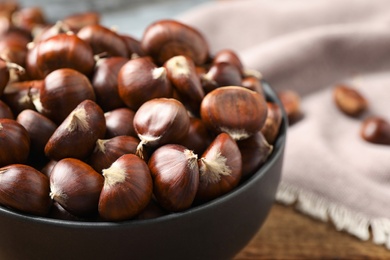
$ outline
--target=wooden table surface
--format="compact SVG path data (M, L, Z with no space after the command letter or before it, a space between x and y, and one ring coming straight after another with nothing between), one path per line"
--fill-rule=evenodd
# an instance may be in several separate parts
M386 259L390 259L390 250L385 249L385 247L376 245L368 241L363 242L352 236L344 232L337 232L331 223L324 223L304 215L298 212L291 207L282 205L275 203L267 219L262 228L247 246L234 258L235 260L254 259L312 259L373 259L377 260Z

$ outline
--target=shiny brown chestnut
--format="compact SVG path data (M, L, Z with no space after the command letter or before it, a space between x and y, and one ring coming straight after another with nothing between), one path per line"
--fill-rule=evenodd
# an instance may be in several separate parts
M38 25L47 24L46 19L43 11L41 7L36 6L34 7L25 7L20 9L16 11L12 14L12 22L16 27L20 28L29 32L32 32L33 28Z
M133 136L134 137L138 137L137 133L135 132L133 124L133 120L135 115L134 111L126 107L122 108L118 108L105 113L106 125L106 138L111 138L116 136L125 135Z
M197 161L197 155L183 146L174 144L167 144L157 149L152 155L148 163L153 179L153 192L159 204L166 210L172 212L182 211L189 208L193 203L199 184L199 171Z
M3 118L14 119L14 115L11 109L6 103L1 100L0 101L0 118Z
M120 157L125 154L135 154L139 143L139 141L137 138L130 136L118 136L108 139L97 139L95 147L92 153L88 159L88 164L94 168L98 173L101 173L103 169L106 169L110 167L112 163Z
M258 93L264 95L263 85L262 81L258 77L252 76L247 76L243 78L241 82L241 86L242 86Z
M62 68L68 68L76 70L85 75L90 76L94 69L95 61L93 51L90 45L75 35L70 33L59 34L34 44L28 51L26 62L26 69L31 79L43 79L50 73L55 70Z
M121 107L125 106L124 103L120 97L118 91L118 76L119 72L122 67L129 59L122 57L108 57L106 58L102 58L97 61L91 82L93 87L96 98L96 102L100 105L103 111L109 111Z
M93 25L100 24L101 17L100 13L93 11L88 11L84 12L71 14L67 16L64 19L60 20L69 27L71 31L77 32L82 28L89 25Z
M104 137L106 128L104 114L100 107L94 102L90 100L85 100L78 105L66 118L58 127L47 142L44 150L47 157L54 160L58 160L69 157L80 159L86 159L92 152L98 139Z
M360 115L367 110L368 103L365 97L356 89L348 85L343 85L339 84L333 88L333 98L336 105L342 112L349 116L356 117Z
M189 129L187 133L178 143L193 151L196 154L201 155L207 148L210 145L214 138L214 136L209 130L200 118L190 117L190 125Z
M78 37L83 40L91 46L94 54L106 53L109 56L118 56L126 58L130 57L129 56L127 46L121 36L114 31L109 29L104 26L100 24L94 24L90 25L87 25L81 28L77 33Z
M222 195L227 193L237 186L242 176L242 160L240 151L236 142L232 137L225 133L220 133L213 141L198 161L200 178L199 185L196 195L196 200L202 202L209 201Z
M212 65L209 69L207 73L202 76L203 84L207 86L214 86L218 87L227 86L240 86L242 81L241 73L236 66L225 62L221 62ZM206 87L205 91L209 93L212 89ZM205 82L210 82L206 84Z
M10 70L17 70L19 74L20 73L24 73L24 68L14 63L13 63L6 61L1 58L0 59L0 97L3 93L5 88L9 82L10 80Z
M0 204L24 213L41 216L45 216L49 211L51 204L51 200L49 196L49 179L42 173L32 167L21 164L13 164L0 168Z
M33 102L34 97L37 97L41 87L43 86L43 80L34 80L36 81L31 81L13 82L7 85L4 91L2 98L6 104L10 107L14 114L17 115L25 109L29 109L36 110L35 106Z
M171 97L173 92L173 89L167 77L166 69L163 67L157 67L149 57L140 57L138 58L132 59L123 65L118 75L118 86L119 96L126 105L126 106L135 111L145 102L154 98Z
M22 125L27 131L29 135L31 143L30 148L31 152L40 154L44 155L44 148L46 144L54 132L57 128L57 125L52 121L46 117L36 111L29 109L24 110L17 116L16 121Z
M117 159L109 168L103 170L104 181L104 185L100 195L98 207L100 217L106 220L115 221L119 221L133 218L144 210L148 205L152 197L153 185L151 174L147 164L137 156L132 154L125 154Z
M385 119L381 117L377 116L370 116L364 120L361 126L360 133L361 137L365 140L371 143L377 144L390 145L390 123Z
M236 140L240 140L248 138L252 135L261 130L265 122L267 115L267 107L265 98L258 93L239 86L228 86L218 88L207 94L201 104L200 113L201 111L201 118L208 128L212 129L216 133L226 132Z
M21 163L25 163L28 157L30 149L30 138L28 133L26 129L20 124L16 120L1 118L0 121L0 167L2 167L10 164Z
M186 56L192 59L196 65L204 64L208 58L209 52L208 44L203 35L199 31L194 28L180 22L174 20L164 19L155 22L149 25L145 30L141 41L141 45L146 54L151 56L157 64L161 65L166 62L169 58L180 55Z
M266 161L269 157L273 150L273 145L269 144L267 140L260 130L259 132L244 140L236 141L241 154L242 160L242 179L246 179L256 172Z
M25 68L27 55L28 51L27 44L31 41L31 37L22 33L18 31L13 31L5 34L0 37L0 57L5 60L9 62L15 63L24 68ZM25 79L20 75L16 75L20 77L18 78Z
M95 96L93 88L88 78L81 73L75 70L66 68L62 68L54 71L47 75L42 86L39 91L39 94L33 97L33 100L36 110L55 122L55 123L60 124L79 103L87 99L94 101L95 100Z
M97 213L99 197L102 189L104 180L102 175L96 172L92 167L80 160L72 158L66 158L57 162L53 168L50 175L50 197L70 213L76 216L81 217L93 215Z
M273 102L267 102L267 118L264 125L261 130L262 133L269 144L273 144L278 136L280 127L282 122L282 117L283 117L281 108L280 107L277 103Z
M231 49L222 49L215 54L212 60L212 63L216 64L219 63L227 63L232 65L236 67L241 74L243 75L244 67L240 59L235 51Z
M200 114L199 113L200 104L203 99L205 94L202 86L201 81L196 71L196 68L194 63L190 58L180 55L179 56L175 56L166 61L164 65L167 71L168 78L172 84L179 94L180 98L190 111L196 115Z
M176 99L168 98L158 98L146 102L136 111L133 122L134 128L138 136L141 141L137 150L137 155L142 156L144 146L157 147L169 143L175 143L180 141L188 132L190 124L189 116L183 104Z

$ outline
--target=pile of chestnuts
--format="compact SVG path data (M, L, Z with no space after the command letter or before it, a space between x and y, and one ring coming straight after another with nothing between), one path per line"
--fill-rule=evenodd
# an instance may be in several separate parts
M260 73L245 69L235 52L227 49L211 54L207 42L201 33L194 28L174 20L160 20L149 25L140 40L105 27L100 24L99 14L91 12L72 15L52 24L46 22L42 11L38 8L22 8L15 3L0 3L0 201L0 205L22 213L60 219L88 221L116 221L152 218L173 212L179 212L209 201L229 192L246 180L260 168L272 152L282 119L282 110L276 103L268 102L263 90Z

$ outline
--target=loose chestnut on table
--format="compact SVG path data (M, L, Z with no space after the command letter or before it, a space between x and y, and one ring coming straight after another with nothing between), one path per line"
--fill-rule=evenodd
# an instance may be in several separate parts
M148 26L139 40L108 29L99 24L95 15L86 14L67 18L56 24L36 24L42 30L29 45L26 61L26 79L21 77L7 84L1 98L18 120L0 119L0 159L5 159L0 167L0 259L226 259L234 257L250 240L262 225L273 203L282 165L287 123L286 116L278 110L269 112L269 103L282 105L273 89L256 74L249 74L233 50L223 50L212 56L205 37L194 28L174 20L160 20ZM38 156L37 150L43 152L39 157L45 164L32 164L32 154ZM19 188L23 193L15 194L16 202L9 198ZM84 26L75 26L73 22L80 18ZM23 250L16 250L15 241L23 245ZM249 76L254 80L249 84L243 83ZM23 196L30 196L23 202Z

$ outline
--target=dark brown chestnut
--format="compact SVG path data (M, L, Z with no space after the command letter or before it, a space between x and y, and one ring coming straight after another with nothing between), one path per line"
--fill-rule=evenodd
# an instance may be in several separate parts
M117 136L123 135L127 135L135 137L138 137L137 133L135 132L133 124L133 120L135 115L134 111L128 108L124 107L125 108L119 108L109 111L105 113L106 125L106 138L111 138Z
M231 49L222 49L215 54L212 61L214 64L221 63L227 63L232 65L236 67L240 73L241 74L243 75L244 67L240 59L235 51Z
M0 37L0 57L5 60L9 62L15 63L24 68L25 68L27 55L28 51L27 45L31 40L31 38L22 33L18 31L10 32ZM16 75L20 78L22 78L21 75Z
M189 208L193 203L199 184L199 171L197 161L197 155L183 146L172 144L167 144L157 149L152 155L148 163L153 179L153 192L159 204L166 210L173 212L182 211Z
M98 139L104 138L106 128L104 114L100 107L94 102L90 100L85 100L78 105L59 126L47 142L44 150L47 157L54 160L58 160L69 157L73 158L84 159L88 157L92 152Z
M157 99L153 99L144 103L137 111L134 117L133 123L135 131L137 132L138 136L141 141L137 150L137 154L141 156L143 153L143 145L155 147L170 143L177 143L187 134L190 124L189 116L183 104L176 99L168 98L159 98Z
M258 132L247 139L238 141L237 142L241 155L242 159L242 179L246 179L256 172L266 161L273 150L273 145L269 144L262 132Z
M381 117L377 116L370 116L364 120L361 126L360 134L363 139L369 142L377 144L390 145L390 123L385 119Z
M94 54L106 53L109 56L118 56L128 58L129 56L127 46L121 36L114 31L109 29L104 26L100 24L93 24L91 25L87 25L81 28L77 33L78 37L83 40L91 46Z
M236 141L226 133L220 133L213 141L198 161L200 178L198 190L196 196L196 200L202 202L211 200L227 193L237 186L241 179L242 175L242 157Z
M73 69L63 68L54 71L47 75L42 86L39 91L39 95L33 97L33 100L36 110L55 122L55 123L60 124L79 103L87 99L94 101L95 100L95 96L93 88L88 78L81 73Z
M25 163L28 157L30 149L30 138L28 133L26 129L20 124L16 121L11 119L2 118L0 121L0 167L2 167L10 164L21 163Z
M91 165L99 174L104 169L106 169L110 167L112 163L120 157L125 154L135 154L136 152L139 141L137 138L130 136L118 136L108 139L98 139L95 146L94 150L88 160L88 164Z
M152 198L153 184L151 174L147 164L141 159L139 157L132 154L125 154L119 158L107 169L103 169L104 185L100 195L98 208L100 216L104 219L112 221L119 221L133 218L144 210L147 206Z
M0 101L0 118L3 118L14 119L14 115L11 109L6 103L1 100Z
M21 212L35 215L44 216L48 214L51 204L51 200L49 196L49 179L42 173L32 167L21 164L13 164L0 168L0 204L7 207L14 209Z
M129 58L133 57L136 55L140 57L145 56L146 56L145 52L142 50L141 43L139 40L129 35L125 34L121 35L127 47L129 54Z
M303 116L303 114L301 108L301 100L300 96L296 91L288 89L283 89L285 90L279 90L277 93L278 96L286 113L288 120L289 125L291 125L299 121Z
M67 16L63 19L61 21L69 27L71 31L77 32L82 28L89 25L93 25L100 24L101 17L100 13L93 11L85 11L87 12L83 12L71 14Z
M57 125L52 121L46 117L36 111L29 109L24 110L17 116L16 121L22 125L27 131L31 140L31 144L30 148L31 152L40 154L44 155L44 148L46 144L54 132L57 128Z
M204 64L208 58L209 52L208 44L203 35L199 31L194 28L180 22L173 20L166 19L157 21L149 25L145 30L141 41L141 45L146 54L151 56L157 64L161 65L165 63L169 58L180 55L186 56L192 59L196 65Z
M122 57L109 57L100 59L96 63L94 73L91 81L94 91L96 97L96 101L101 107L105 111L109 111L121 107L125 106L123 100L119 97L118 88L118 76L119 72L122 67L129 59Z
M9 62L4 60L0 58L0 96L2 95L5 88L9 82L10 80L10 70L12 70L14 69L18 71L18 73L24 73L24 69L20 66L14 63Z
M196 115L199 115L200 104L203 99L205 94L199 77L196 71L195 63L189 58L181 55L179 56L175 56L166 61L164 65L167 71L167 75L172 84L179 94L180 98L187 107L192 112Z
M92 167L80 160L72 158L66 158L57 162L50 174L50 197L73 215L80 217L93 215L97 213L99 198L103 185L104 180L102 175L96 172Z
M43 85L43 80L35 80L32 81L13 82L7 85L4 91L2 98L6 104L10 107L13 112L15 116L24 110L29 109L36 110L35 106L33 102L33 99L38 96L40 89Z
M55 70L62 68L68 68L76 70L85 75L90 76L92 73L94 68L95 62L93 51L89 44L82 40L74 34L68 33L66 34L59 34L34 44L28 51L26 62L26 69L29 75L33 79L43 79L50 73Z
M172 97L173 89L167 77L166 69L163 67L157 67L149 57L139 57L128 61L127 63L123 65L118 75L118 87L119 95L127 107L135 111L145 102L154 98Z
M258 93L238 86L229 86L227 87L221 87L214 90L206 95L201 104L201 118L208 127L217 133L225 132L232 136L234 140L239 140L248 138L252 135L261 130L265 122L267 115L267 107L265 98Z

